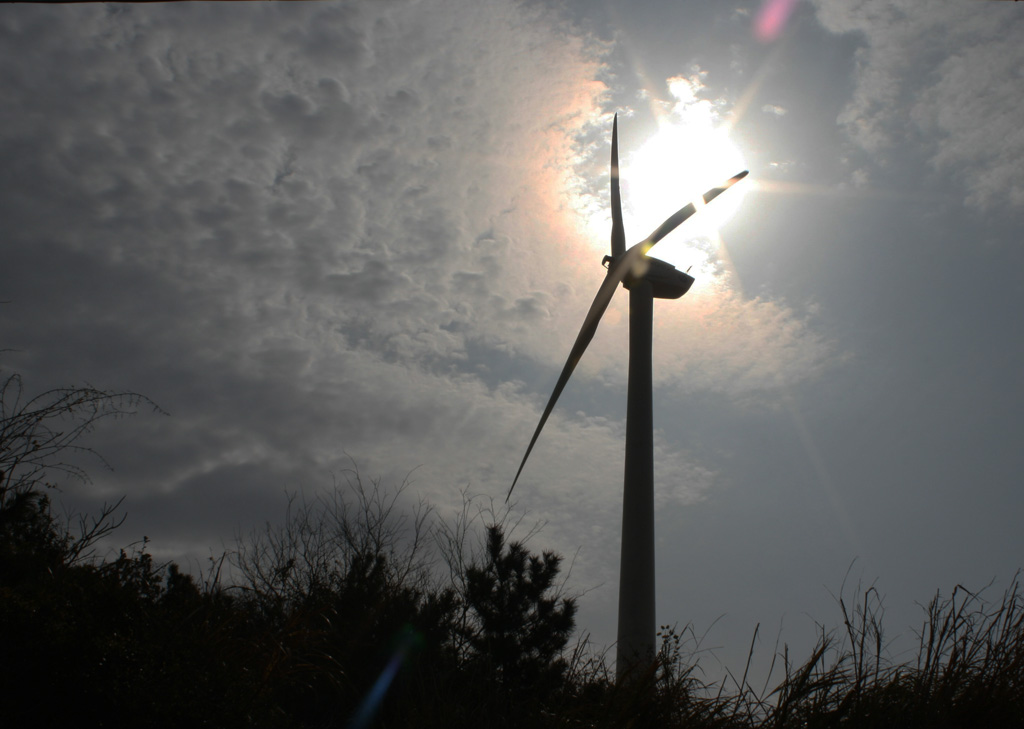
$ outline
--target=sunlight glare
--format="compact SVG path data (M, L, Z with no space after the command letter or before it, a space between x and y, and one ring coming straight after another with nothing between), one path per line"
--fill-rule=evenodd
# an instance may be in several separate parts
M697 68L688 76L677 76L665 80L671 99L661 101L651 92L646 98L658 123L658 130L638 147L628 132L619 138L621 194L627 247L641 241L657 229L666 219L691 202L701 209L663 240L650 254L684 270L693 265L695 276L712 276L722 272L722 240L718 231L740 208L750 184L746 179L707 205L703 205L702 194L747 168L742 155L730 138L729 105L725 98L709 98L703 80L707 74ZM598 249L608 253L611 216L608 197L582 193L576 197L576 206L582 230ZM607 154L607 147L601 145L601 155Z
M711 120L693 115L684 119L668 118L663 122L659 131L624 162L622 174L624 217L628 240L632 242L648 235L666 218L689 202L693 202L699 211L655 248L651 254L677 265L679 242L701 237L717 240L719 228L729 220L740 207L746 185L737 185L702 209L701 195L745 168L744 160L724 129L712 127Z

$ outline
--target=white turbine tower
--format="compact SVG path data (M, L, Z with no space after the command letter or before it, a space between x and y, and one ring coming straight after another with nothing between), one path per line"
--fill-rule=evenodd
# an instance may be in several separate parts
M678 299L690 289L694 279L666 262L646 256L651 248L697 211L692 202L672 215L644 240L626 250L619 189L617 114L613 126L611 157L611 196L612 216L611 255L603 258L608 272L592 304L526 451L509 492L510 496L542 429L563 389L594 335L600 321L621 282L629 292L629 361L627 419L617 645L617 675L620 679L632 668L646 669L653 661L655 653L654 508L653 485L652 346L653 298ZM708 203L749 173L744 171L703 194L703 203Z

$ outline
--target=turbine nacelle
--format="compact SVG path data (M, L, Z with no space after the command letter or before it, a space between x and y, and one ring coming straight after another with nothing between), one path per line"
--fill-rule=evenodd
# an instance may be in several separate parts
M695 280L685 272L680 271L674 266L662 260L644 255L637 260L632 270L623 281L624 288L630 289L634 283L642 279L651 283L654 297L662 299L678 299L688 292ZM612 269L617 260L611 256L605 256L602 262L605 268Z

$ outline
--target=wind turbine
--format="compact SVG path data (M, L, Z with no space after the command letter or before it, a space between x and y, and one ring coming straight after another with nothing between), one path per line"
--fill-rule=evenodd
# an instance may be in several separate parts
M617 643L617 677L622 678L632 667L647 668L655 657L655 624L653 453L652 358L653 298L678 299L689 290L695 279L665 262L645 255L651 248L698 210L692 202L669 217L646 239L626 249L620 199L616 115L613 124L610 171L612 219L611 254L602 260L608 271L588 312L527 449L508 494L507 501L557 400L597 330L598 325L621 282L629 292L629 362L627 396L627 415ZM745 170L702 195L702 202L706 205L748 174Z

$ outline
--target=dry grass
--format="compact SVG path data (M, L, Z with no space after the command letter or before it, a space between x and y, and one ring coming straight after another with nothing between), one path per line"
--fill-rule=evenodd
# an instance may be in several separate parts
M747 682L750 659L740 679L730 676L728 685L702 683L699 668L699 642L688 629L682 633L663 629L659 666L648 676L628 686L613 686L605 673L594 682L603 686L602 707L592 713L590 722L567 723L562 726L709 727L762 727L774 729L833 727L889 727L933 729L976 727L1024 728L1024 603L1018 574L1000 598L994 601L958 585L947 598L938 593L926 607L915 658L900 663L889 659L881 619L882 601L874 587L863 591L851 607L842 596L838 599L843 627L830 631L822 629L815 648L802 662L795 662L784 647L772 665L782 676L775 688L757 690Z

